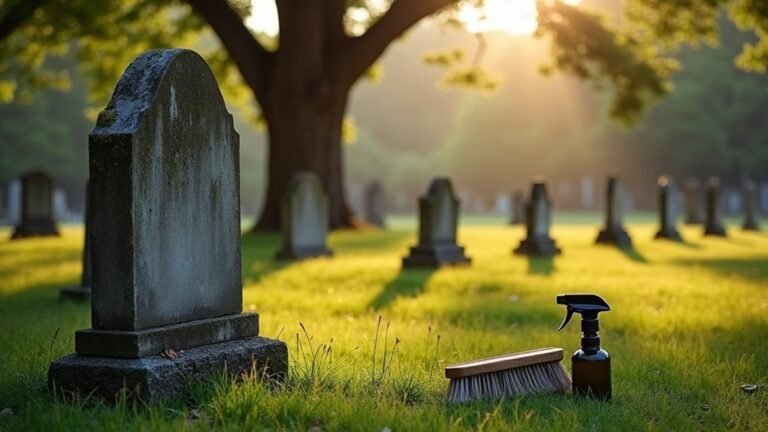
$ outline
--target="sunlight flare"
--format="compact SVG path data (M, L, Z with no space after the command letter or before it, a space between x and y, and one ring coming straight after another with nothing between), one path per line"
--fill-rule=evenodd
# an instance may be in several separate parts
M513 35L528 35L533 34L537 27L537 13L536 0L485 0L484 5L479 8L467 2L463 2L459 7L458 18L471 33L482 33L500 31ZM565 0L564 3L575 5L581 2L581 0Z

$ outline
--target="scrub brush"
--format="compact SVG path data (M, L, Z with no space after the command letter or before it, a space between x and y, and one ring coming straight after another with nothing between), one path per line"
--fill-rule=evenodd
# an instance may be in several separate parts
M507 396L513 397L532 393L565 392L571 387L571 380L560 362L563 358L563 350L559 348L544 348L534 350L510 354L456 364L446 367L445 376L450 379L447 399L448 403L460 403L483 399L496 399Z

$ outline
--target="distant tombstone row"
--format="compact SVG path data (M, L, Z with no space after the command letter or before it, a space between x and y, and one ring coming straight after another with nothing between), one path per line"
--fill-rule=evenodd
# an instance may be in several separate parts
M223 376L237 377L249 373L281 379L287 370L287 351L285 343L260 337L258 314L242 313L239 199L239 138L214 78L204 60L191 50L150 50L133 61L122 76L107 107L100 114L90 138L90 176L89 211L93 292L91 304L92 328L75 332L75 354L54 361L49 368L49 385L63 391L112 399L125 390L129 396L151 401L180 396L190 383Z
M12 239L17 239L31 237L58 236L59 232L54 219L53 190L53 180L47 173L40 171L34 171L21 176L21 211L20 220L12 235Z
M760 231L759 220L759 214L757 202L757 195L755 182L747 181L744 186L743 193L744 220L742 225L742 229L748 231Z
M89 219L90 209L89 211L90 193L89 181L86 185L84 224L84 246L82 254L82 266L81 281L79 286L70 287L64 288L60 290L60 298L79 301L83 301L89 299L91 295L91 273L90 240L89 235L92 222Z
M385 197L382 185L378 182L374 181L369 184L365 191L365 218L368 223L380 227L385 227Z
M512 225L519 225L525 223L525 203L523 193L519 191L515 191L512 195L512 199L510 209L510 219L509 223Z
M410 249L410 254L404 258L402 264L404 268L435 268L447 265L463 265L471 263L471 259L465 255L464 248L457 244L457 231L459 212L459 203L449 179L445 178L436 178L431 183L426 195L419 198L419 219L418 244Z
M619 178L611 176L608 180L606 190L606 202L605 225L600 231L596 240L597 244L606 244L615 245L622 248L632 248L632 240L623 226L624 208L625 202L623 186Z
M673 179L669 176L661 176L658 181L658 190L659 200L658 204L659 222L660 227L655 236L656 239L665 239L675 241L682 241L682 238L677 228L676 223L678 215L678 211L675 205L674 196L675 191L673 185Z
M526 237L520 243L518 247L513 250L514 254L522 255L548 257L561 253L561 250L550 236L549 232L551 223L551 203L548 197L546 183L542 180L535 180L532 185L530 197L526 207L525 217L526 231Z
M720 196L720 183L718 178L714 177L710 177L707 181L706 185L705 200L705 208L704 235L711 236L718 236L722 237L726 236L726 230L722 220Z

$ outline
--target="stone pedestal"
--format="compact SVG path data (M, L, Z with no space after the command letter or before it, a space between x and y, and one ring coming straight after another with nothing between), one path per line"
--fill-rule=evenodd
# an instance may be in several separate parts
M286 375L287 351L285 343L258 337L258 315L242 313L239 180L239 138L210 69L199 55L189 50L152 50L135 59L123 74L107 107L100 113L89 146L90 183L89 212L93 292L91 301L92 328L75 333L76 354L54 361L49 370L49 384L64 393L95 394L112 401L120 392L151 402L162 399L182 397L189 383L226 375L234 378L246 372L280 379Z
M705 236L714 236L723 237L727 236L726 230L722 220L720 198L720 183L718 178L714 177L710 177L707 181L706 190L704 233Z
M410 249L410 254L402 260L403 268L436 268L448 265L467 265L471 264L471 259L465 255L464 248L457 244L457 232L459 212L459 202L454 193L450 180L446 178L436 178L432 182L426 195L419 199L419 239L418 244Z
M617 177L609 177L606 190L606 209L605 224L597 236L596 243L614 245L623 248L632 248L632 240L623 226L624 204L624 195L622 183Z
M519 246L513 250L513 254L542 257L549 257L561 253L561 249L556 244L554 240L550 238L549 232L551 223L551 203L548 197L546 185L543 180L535 180L532 186L530 198L526 206L526 238L520 242Z
M12 239L32 237L59 236L59 232L54 220L53 199L53 180L48 174L42 171L36 171L25 174L21 178L22 189L21 194L21 222L16 226L12 235Z
M676 221L678 213L673 200L674 186L673 179L669 176L661 176L658 181L659 205L659 229L655 235L655 239L663 239L681 242L683 240L676 227Z
M262 337L251 337L217 344L211 344L176 352L176 359L155 355L138 358L114 358L72 355L64 357L53 363L49 371L49 386L84 395L93 395L112 402L122 393L131 398L139 399L150 403L173 398L185 393L190 385L220 378L226 366L226 373L233 377L254 374L259 376L263 373L265 379L283 380L287 372L287 346Z

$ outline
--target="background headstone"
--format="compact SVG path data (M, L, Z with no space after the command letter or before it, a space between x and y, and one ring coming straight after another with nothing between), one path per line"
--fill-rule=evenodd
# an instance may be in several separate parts
M40 236L58 236L59 234L54 218L53 195L53 180L47 173L40 171L34 171L21 176L21 218L19 223L15 228L12 239Z
M8 211L8 223L11 225L17 225L21 220L21 180L15 179L8 183L7 193L8 193L7 199L8 205L7 207Z
M494 203L494 213L498 215L502 215L506 216L511 214L511 200L510 196L504 193L497 193Z
M594 208L595 202L595 190L594 183L592 178L588 176L583 176L580 181L581 191L581 202L580 204L582 209L589 210Z
M526 207L524 199L523 193L519 191L515 191L512 196L513 196L512 200L510 216L510 224L514 225L525 224L525 217Z
M90 192L89 181L86 184L84 222L84 244L82 256L82 268L81 281L79 286L64 288L60 290L60 298L64 299L80 301L89 300L91 293L91 269L90 244L90 236L89 205L90 198L89 197Z
M605 225L600 231L596 240L597 244L611 244L623 248L628 248L632 247L632 242L627 232L623 226L623 222L625 209L625 201L623 184L619 178L615 177L609 177L607 182L605 207L606 205L605 221Z
M535 180L532 185L531 194L528 202L526 206L526 215L525 219L526 227L526 238L520 242L519 246L513 250L514 254L534 256L552 256L561 253L561 250L550 236L549 232L551 223L551 203L548 197L546 183L542 180Z
M676 227L676 222L678 215L678 210L674 199L675 192L673 179L669 176L661 176L658 180L659 207L658 207L660 227L654 238L658 239L666 239L676 241L682 241L682 238Z
M463 248L457 244L457 232L460 202L456 197L449 178L435 178L431 183L426 195L419 198L419 233L418 244L410 249L410 254L403 259L403 267L408 268L426 267L435 268L446 265L454 265L471 264L471 259L466 256Z
M720 196L720 180L716 177L710 177L707 181L706 185L705 200L705 210L704 235L709 236L726 236L726 230L722 220Z
M699 181L693 177L686 180L684 187L685 203L685 217L684 222L685 224L694 225L701 224L703 220L701 213L701 191Z
M254 366L279 378L285 376L288 352L283 342L258 337L258 314L242 314L239 200L239 139L212 73L202 58L191 50L150 50L133 61L123 74L107 107L99 115L95 128L89 137L91 253L93 291L91 304L93 328L75 332L76 353L53 362L49 370L49 384L63 391L97 395L111 400L123 389L129 389L129 395L150 401L180 396L191 382L200 382L226 374L233 376L253 372ZM159 355L170 350L180 355L171 357Z
M757 199L756 186L753 181L746 181L743 190L743 201L744 221L742 225L743 230L750 231L760 231L759 222L759 213L757 207Z
M300 259L321 256L332 256L332 251L326 246L326 240L329 228L329 214L328 199L318 177L312 172L299 172L292 179L287 192L283 198L281 210L281 229L283 241L282 247L276 254L276 259Z
M385 204L386 200L383 188L379 182L373 181L367 187L365 191L365 219L371 224L381 227L385 227Z

